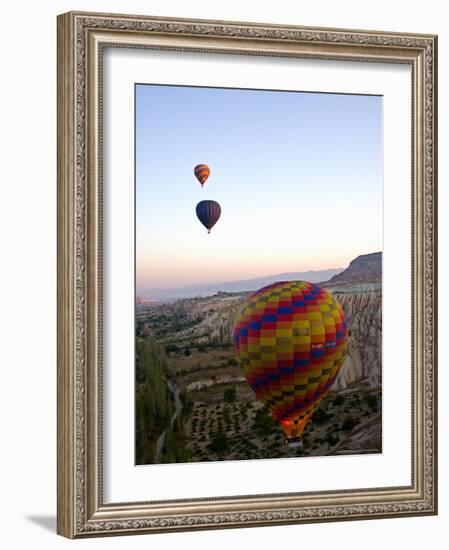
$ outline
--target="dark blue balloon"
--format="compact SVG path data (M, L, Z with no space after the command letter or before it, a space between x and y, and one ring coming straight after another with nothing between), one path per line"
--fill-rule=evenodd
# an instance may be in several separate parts
M196 207L196 213L198 218L203 225L207 228L209 233L220 217L221 213L221 209L220 205L216 201L210 200L205 200L198 203Z

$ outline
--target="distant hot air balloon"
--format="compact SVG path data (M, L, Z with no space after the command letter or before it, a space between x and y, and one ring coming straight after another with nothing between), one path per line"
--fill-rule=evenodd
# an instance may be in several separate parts
M207 228L209 233L212 228L216 223L220 217L221 213L221 209L220 204L215 201L211 200L205 200L198 203L196 207L196 213L198 218L203 225Z
M333 383L347 355L348 343L348 328L343 309L330 293L316 284L300 281L277 282L263 288L250 295L244 304L233 330L233 343L236 354L244 370L245 377L257 396L270 410L273 417L280 423L289 444L297 446L305 427Z
M203 187L206 181L210 175L210 167L205 164L198 164L194 169L194 173L196 177L199 181L202 187Z

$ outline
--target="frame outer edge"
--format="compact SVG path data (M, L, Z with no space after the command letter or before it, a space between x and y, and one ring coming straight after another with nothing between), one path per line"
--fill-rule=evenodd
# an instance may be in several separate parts
M437 312L436 233L436 166L437 128L436 124L437 36L361 31L324 29L231 22L216 22L77 12L58 15L58 487L57 496L58 506L57 533L69 538L171 531L179 531L343 520L437 514L436 379L436 316ZM173 37L187 35L193 39L209 36L244 39L242 43L276 42L285 44L298 41L304 44L325 43L333 48L343 44L371 46L374 58L385 48L390 48L396 58L404 57L408 51L426 61L420 84L415 89L421 111L419 149L421 162L416 166L423 201L419 209L423 232L417 255L424 267L418 286L423 295L424 317L423 344L418 352L423 369L419 386L425 390L416 402L421 412L426 409L426 416L419 414L422 443L416 458L419 494L402 502L395 499L382 502L344 504L336 502L333 506L286 510L267 505L258 510L249 512L237 510L178 515L174 509L156 517L146 516L145 505L138 515L129 516L126 509L117 511L116 518L109 508L102 509L101 486L97 486L101 472L91 470L98 460L97 432L98 396L95 389L100 381L96 373L98 357L97 332L98 294L94 287L98 284L95 268L96 251L89 248L98 237L96 203L99 199L96 186L98 165L92 166L98 151L91 148L96 139L94 127L96 106L91 87L94 81L91 67L85 65L92 50L86 42L90 30L107 30L121 35L125 29L138 34L142 31ZM105 517L95 517L97 512L105 512Z
M76 340L74 332L74 298L76 291L74 276L75 264L74 260L75 210L75 173L73 168L74 150L75 146L74 131L75 96L73 87L74 53L72 45L74 36L73 19L69 13L57 17L57 44L58 48L57 63L57 234L57 388L57 533L68 538L75 537L75 484L74 480L75 464L76 430L73 416L75 383L75 352Z
M432 40L433 44L432 53L433 68L432 95L432 120L433 124L431 137L433 146L432 148L433 186L432 190L433 200L433 219L432 248L433 260L432 271L433 293L431 298L433 306L432 333L433 338L432 342L433 346L433 385L432 389L433 401L433 476L433 505L434 515L438 515L439 509L438 456L438 36L434 35Z

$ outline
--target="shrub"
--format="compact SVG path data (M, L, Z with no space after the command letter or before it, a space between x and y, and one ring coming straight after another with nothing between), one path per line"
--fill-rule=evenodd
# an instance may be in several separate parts
M326 437L326 441L330 447L331 447L335 446L338 442L339 440L338 436L331 433L328 433Z
M374 411L377 411L378 407L378 404L376 396L372 394L368 394L365 396L365 400L369 408Z
M340 406L344 404L345 400L344 396L342 395L338 395L334 398L333 403L333 405L336 406Z
M230 403L235 401L236 397L236 391L234 387L229 387L224 390L223 398L225 403Z
M312 423L319 425L321 425L329 421L331 417L323 408L318 408L315 412L312 417Z
M341 429L344 431L349 431L353 429L359 422L359 421L350 416L347 416L344 420L342 424Z
M276 428L276 424L272 416L267 412L265 408L260 408L256 413L254 419L253 429L255 429L259 435L268 435Z
M173 344L169 344L165 346L165 349L166 353L174 352L175 353L179 351L179 349L177 345Z
M218 432L213 438L209 445L209 449L214 452L219 454L224 452L229 449L229 442L226 433L222 432Z

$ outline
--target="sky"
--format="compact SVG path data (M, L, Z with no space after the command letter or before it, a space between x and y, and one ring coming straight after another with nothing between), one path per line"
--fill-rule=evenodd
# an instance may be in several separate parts
M136 84L136 294L146 289L176 287L202 283L231 281L288 272L345 267L358 255L382 250L382 97L374 96ZM196 217L195 207L200 200L215 200L221 204L222 216L209 234ZM209 165L212 172L203 189L193 174L194 167L201 163Z

